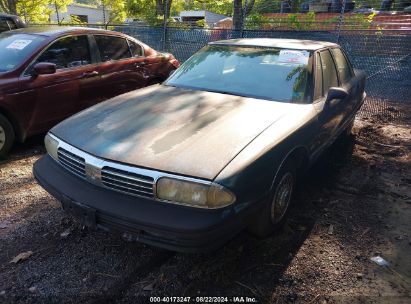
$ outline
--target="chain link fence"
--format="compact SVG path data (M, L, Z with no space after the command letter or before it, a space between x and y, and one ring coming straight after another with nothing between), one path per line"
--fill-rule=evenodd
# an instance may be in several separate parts
M223 39L246 38L284 38L317 40L337 42L344 48L355 68L365 70L368 76L366 88L367 98L361 115L369 116L377 114L393 116L392 107L397 103L411 103L411 31L391 31L378 34L360 31L341 31L337 41L337 32L327 31L245 30L244 31L228 30L193 29L167 28L166 38L164 42L163 28L141 28L122 26L114 29L135 37L157 49L172 53L181 61L185 61L194 53L209 42ZM402 111L395 113L393 117L403 121Z
M393 117L403 121L402 112L397 110L393 115L392 107L398 104L411 104L411 0L400 0L395 2L391 0L354 1L350 0L302 0L264 1L242 0L237 8L241 17L230 17L208 11L206 0L201 9L188 5L194 1L186 1L185 11L178 16L166 16L158 25L142 26L134 23L117 25L87 25L101 27L125 33L138 39L158 50L172 53L182 62L186 60L193 54L209 42L224 39L247 38L285 38L319 40L339 43L346 51L355 68L365 70L368 76L366 88L367 98L361 114L367 116L376 115ZM170 14L176 11L176 1L166 0L166 7L171 3Z

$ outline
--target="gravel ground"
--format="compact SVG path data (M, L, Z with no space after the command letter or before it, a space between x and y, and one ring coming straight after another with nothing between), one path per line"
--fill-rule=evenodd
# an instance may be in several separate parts
M379 117L357 118L354 130L355 135L350 140L337 142L318 162L301 182L290 217L283 229L270 238L263 240L257 239L243 232L218 251L212 253L191 255L176 253L123 240L120 235L84 229L60 210L58 202L37 185L32 176L32 164L44 153L41 137L32 138L26 143L15 148L9 160L0 163L0 303L146 303L150 296L243 296L254 297L263 303L411 303L411 164L410 160L411 132L409 126L411 115L407 109L392 107L392 117ZM379 255L389 262L389 266L379 266L369 259ZM11 262L17 255L31 251L18 263ZM400 112L404 122L393 119Z

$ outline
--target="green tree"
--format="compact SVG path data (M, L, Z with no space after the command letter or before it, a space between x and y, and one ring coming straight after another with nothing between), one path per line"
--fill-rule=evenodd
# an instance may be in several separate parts
M106 16L106 20L105 22L106 24L111 23L111 24L116 23L120 23L124 22L127 16L127 6L125 1L123 0L101 0L101 6L103 10L109 9L110 13L109 16Z
M233 21L233 25L235 30L239 30L243 28L244 19L249 15L253 8L255 3L255 0L244 0L244 6L242 0L234 0L233 5L234 3Z
M217 13L231 16L233 11L233 2L230 0L214 0L216 1L208 0L169 0L168 5L168 11L167 16L177 16L181 11L188 10L208 10ZM166 0L126 0L126 4L129 15L146 21L151 24L157 23L163 19L158 17L162 17L165 11Z
M173 2L172 0L126 0L125 2L126 10L129 15L143 20L147 22L151 25L159 25L164 20L164 16L165 12L169 18L171 11L171 9Z
M170 12L172 3L172 0L156 0L156 15L159 16L170 16Z
M53 10L51 7L57 6L63 13L66 9L67 5L73 2L73 0L9 0L0 0L0 6L1 10L7 13L23 16L26 22L45 22L49 21L49 17Z
M266 0L256 0L254 11L254 12L258 14L271 13L278 11L279 11L281 3L280 1Z
M3 12L16 15L17 13L17 5L16 0L0 0L0 8Z
M216 13L226 15L232 15L233 9L233 1L229 0L214 0L216 1L208 0L175 0L175 6L181 7L181 10L207 10Z
M55 14L56 13L58 21L61 23L61 21L60 14L66 12L67 10L67 5L71 4L74 1L72 0L64 0L54 1L50 0L54 9Z

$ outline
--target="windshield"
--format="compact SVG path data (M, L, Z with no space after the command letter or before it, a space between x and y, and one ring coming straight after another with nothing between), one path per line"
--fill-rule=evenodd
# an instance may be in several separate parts
M13 70L22 64L42 42L45 38L39 36L24 34L2 33L0 36L0 72L7 72Z
M274 48L242 47L234 46L206 46L190 58L167 80L166 85L203 90L284 102L308 103L310 89L308 85L308 69L311 53L303 50L294 50Z

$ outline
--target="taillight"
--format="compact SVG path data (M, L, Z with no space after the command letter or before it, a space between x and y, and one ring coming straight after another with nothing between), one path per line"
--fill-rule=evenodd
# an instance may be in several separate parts
M175 68L178 68L180 65L180 63L177 59L173 58L175 59L171 59L170 62Z

